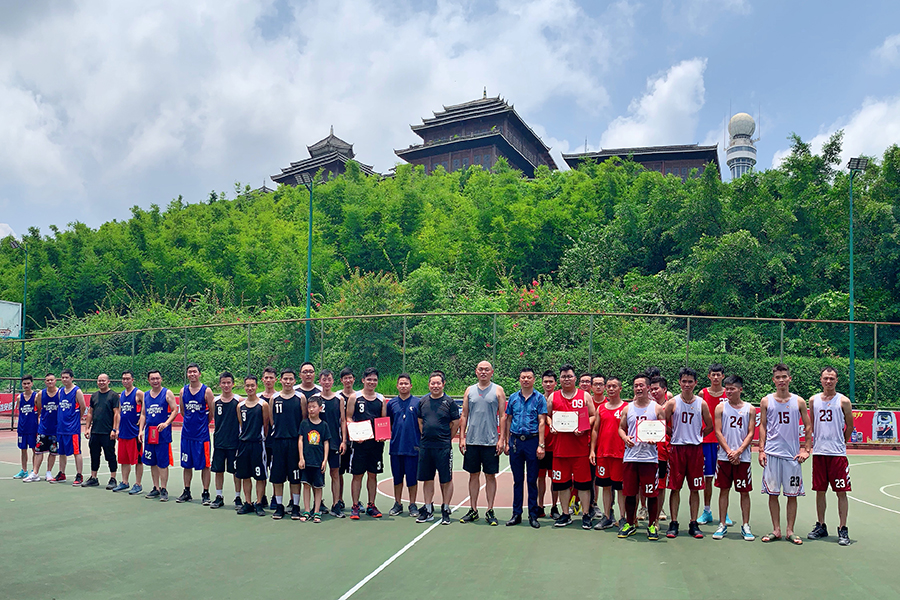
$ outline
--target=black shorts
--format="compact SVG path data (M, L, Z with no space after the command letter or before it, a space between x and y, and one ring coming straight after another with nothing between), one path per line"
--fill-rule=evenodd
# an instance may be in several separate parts
M331 449L330 447L328 458L327 460L329 469L340 469L342 458L339 449Z
M417 477L418 481L430 481L434 479L436 471L441 484L449 483L452 479L452 450L450 446L443 448L428 448L420 447L419 459L417 473Z
M486 474L497 474L499 470L500 457L496 452L496 446L476 445L467 445L465 453L463 457L463 469L467 472L471 474L483 472Z
M49 452L52 454L57 454L58 449L58 445L56 436L50 435L38 435L35 447L35 453L42 453Z
M353 475L360 475L366 473L374 473L379 474L383 472L383 464L384 442L372 440L354 443L350 463L350 473Z
M353 443L348 441L345 453L341 455L339 467L339 472L341 476L350 471L350 461L352 453Z
M324 488L325 478L320 466L306 466L301 472L301 482L307 484L313 488L319 489Z
M275 484L282 484L287 481L292 484L300 484L299 453L298 440L291 438L289 439L273 439L272 444L272 466L270 472L269 481Z
M538 460L538 469L544 471L548 471L552 470L552 466L553 454L550 450L545 450L544 458Z
M227 472L233 474L236 472L236 465L237 449L232 449L214 448L211 466L212 473L223 473Z
M668 461L658 461L658 479L666 479L668 472Z
M235 476L239 479L254 479L258 481L265 481L267 477L267 473L263 441L253 442L239 441L239 447L236 452L235 467Z

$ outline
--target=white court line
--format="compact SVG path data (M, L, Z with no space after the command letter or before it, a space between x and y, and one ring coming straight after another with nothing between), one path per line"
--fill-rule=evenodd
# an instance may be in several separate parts
M894 484L889 484L881 487L879 491L883 494L889 497L900 500L900 496L896 496L889 493L885 491L886 488L900 485L900 483L892 483Z
M380 487L380 485L385 482L393 482L393 476L389 476L377 482L376 490L378 494L394 502L394 494L383 491ZM493 509L512 510L513 506L501 506L495 505ZM469 472L462 470L454 470L453 473L465 473L467 477ZM408 495L408 489L404 484L403 494ZM403 501L410 502L408 497L401 496L401 500ZM507 469L504 470L497 473L498 476ZM393 491L391 483L391 492ZM484 489L483 485L480 489Z
M900 511L895 510L891 509L872 503L856 498L848 494L847 497L856 501L867 505L873 507L900 515Z
M853 500L869 506L900 515L900 511L895 510L865 501L848 494L847 497ZM900 462L900 460L887 460L883 461L873 461L858 463L851 463L851 467L870 465L874 464L895 463ZM881 488L883 494L884 487L889 487L888 485ZM900 485L900 484L891 484L894 485Z
M439 521L433 524L427 529L407 544L349 590L338 599L340 600L346 600L352 596L367 583L386 568L423 538L440 525ZM471 498L467 495L460 503L451 508L451 513L456 511ZM502 470L498 474L508 471L511 467L507 466ZM486 482L478 489L485 490ZM436 489L435 494L440 493L440 489Z

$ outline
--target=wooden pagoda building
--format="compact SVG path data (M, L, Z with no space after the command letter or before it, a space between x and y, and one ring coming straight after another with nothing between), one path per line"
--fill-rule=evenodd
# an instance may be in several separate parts
M333 125L328 136L312 145L307 147L310 158L291 163L289 167L281 169L281 173L270 177L273 181L280 184L299 185L303 183L302 174L308 174L310 179L316 175L320 169L324 171L325 178L329 179L345 172L347 162L355 157L352 145L334 135ZM361 171L367 175L374 175L373 167L358 162Z
M533 177L536 168L544 164L554 171L557 167L548 150L550 150L518 114L512 106L498 96L489 98L485 94L483 98L461 104L443 107L442 111L433 113L433 118L422 119L422 124L411 126L412 131L422 138L423 143L394 151L397 156L409 163L424 166L427 172L433 172L439 165L449 172L480 164L485 169L491 168L502 155L512 167L522 171L528 177Z
M603 162L610 158L630 159L642 165L649 170L656 171L666 175L672 174L680 177L685 181L689 176L692 169L696 168L699 173L703 173L708 165L714 164L721 176L717 145L709 146L693 145L679 145L610 149L604 149L594 152L563 154L563 158L570 168L576 168L582 161L590 159L598 163Z

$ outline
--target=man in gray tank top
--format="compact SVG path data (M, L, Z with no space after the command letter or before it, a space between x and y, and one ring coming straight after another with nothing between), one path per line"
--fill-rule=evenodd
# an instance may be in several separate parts
M477 509L481 484L479 475L483 469L485 476L485 487L488 509L484 517L490 526L497 526L498 522L493 510L496 493L496 475L499 471L499 458L505 446L504 435L498 431L499 420L506 410L506 397L503 388L491 381L494 370L489 361L481 361L476 368L477 384L468 387L464 395L462 413L460 423L460 438L459 447L464 456L463 465L464 470L469 473L469 487L470 509L459 522L468 523L478 520L479 516Z

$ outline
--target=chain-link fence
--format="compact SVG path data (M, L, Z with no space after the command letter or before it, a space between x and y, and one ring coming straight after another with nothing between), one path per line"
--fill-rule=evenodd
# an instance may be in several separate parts
M771 389L771 368L775 362L786 362L793 371L792 389L805 397L818 391L819 371L827 364L838 369L840 391L849 394L849 322L601 313L440 313L311 318L310 361L318 367L338 371L348 365L359 375L365 367L376 366L381 373L380 391L391 394L397 375L405 371L412 375L414 393L427 393L427 375L436 368L447 373L449 393L460 394L474 379L474 367L480 360L490 360L496 368L495 381L514 390L520 368L530 366L539 372L570 362L577 370L615 374L626 379L652 365L660 368L674 389L677 369L688 364L704 375L710 363L723 362L727 373L741 374L745 381L745 397L755 402ZM259 375L265 366L298 368L306 353L305 320L296 319L96 333L0 342L0 386L5 393L17 387L23 353L24 371L39 378L69 367L88 390L99 373L108 373L115 382L126 368L135 372L137 381L144 382L149 369L162 371L165 384L177 388L184 383L187 363L201 364L204 382L215 384L219 372L227 370L239 377L249 372ZM855 327L855 405L860 408L900 406L900 323L856 322Z

